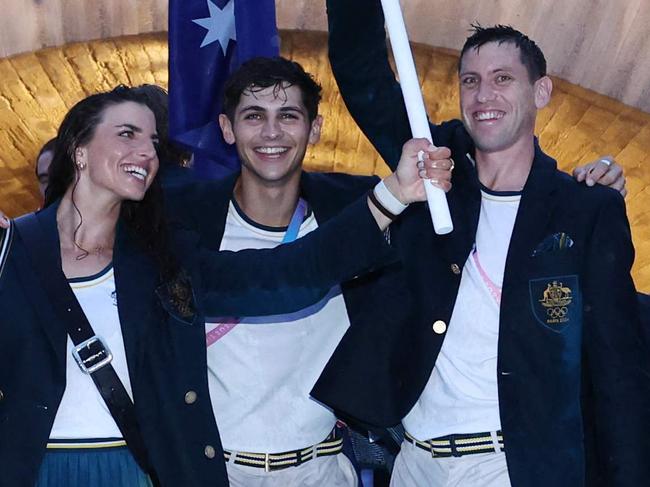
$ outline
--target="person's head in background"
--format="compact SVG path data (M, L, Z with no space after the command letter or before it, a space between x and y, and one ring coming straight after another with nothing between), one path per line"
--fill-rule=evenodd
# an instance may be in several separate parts
M35 173L38 183L42 199L45 197L45 191L49 182L49 168L53 158L56 138L52 138L43 145L36 159L35 169Z

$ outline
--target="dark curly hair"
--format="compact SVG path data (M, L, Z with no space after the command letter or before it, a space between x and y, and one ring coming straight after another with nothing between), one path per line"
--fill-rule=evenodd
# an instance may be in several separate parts
M139 89L120 85L111 91L94 94L85 98L72 107L62 121L56 139L53 158L49 171L50 179L45 194L45 207L51 205L62 197L70 186L76 183L75 151L79 147L89 143L107 108L126 102L134 102L148 107L158 119L160 112L151 105L151 100ZM161 281L166 282L176 279L179 272L178 265L169 250L168 232L165 215L161 184L157 175L152 182L142 201L124 201L121 206L120 219L133 236L158 263Z
M322 88L314 79L301 65L293 61L280 57L256 57L246 62L234 72L226 82L224 89L223 106L223 111L230 120L234 119L235 110L243 93L247 91L254 93L273 86L277 91L290 86L297 86L300 90L310 123L317 117Z

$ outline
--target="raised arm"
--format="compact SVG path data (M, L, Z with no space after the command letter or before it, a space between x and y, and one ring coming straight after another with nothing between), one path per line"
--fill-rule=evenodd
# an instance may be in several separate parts
M399 85L389 64L383 13L380 0L327 0L329 35L329 57L332 69L343 99L353 118L391 169L395 169L399 159L402 146L411 136L407 115Z
M400 88L388 60L388 52L384 27L384 18L380 0L327 0L329 36L329 60L343 99L352 117L392 170L396 167L402 146L411 136L408 120ZM590 186L596 183L614 188L625 196L626 192L624 175L621 167L611 156L604 156L588 164L575 168L574 177L579 181L584 181ZM435 126L432 130L435 137Z

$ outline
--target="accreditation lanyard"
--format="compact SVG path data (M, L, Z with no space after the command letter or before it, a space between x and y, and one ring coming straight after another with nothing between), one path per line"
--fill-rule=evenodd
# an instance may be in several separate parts
M281 243L284 244L295 241L298 237L299 232L307 211L307 204L304 199L299 198L298 202ZM215 343L235 328L240 323L241 317L228 317L226 318L220 318L220 321L214 329L206 333L206 346L208 347Z

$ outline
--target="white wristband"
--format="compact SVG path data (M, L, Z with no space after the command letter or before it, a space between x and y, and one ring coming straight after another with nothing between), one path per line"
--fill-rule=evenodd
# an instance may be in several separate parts
M375 187L373 191L376 198L381 205L387 210L394 215L398 215L404 211L408 206L404 204L395 197L386 186L382 179Z

